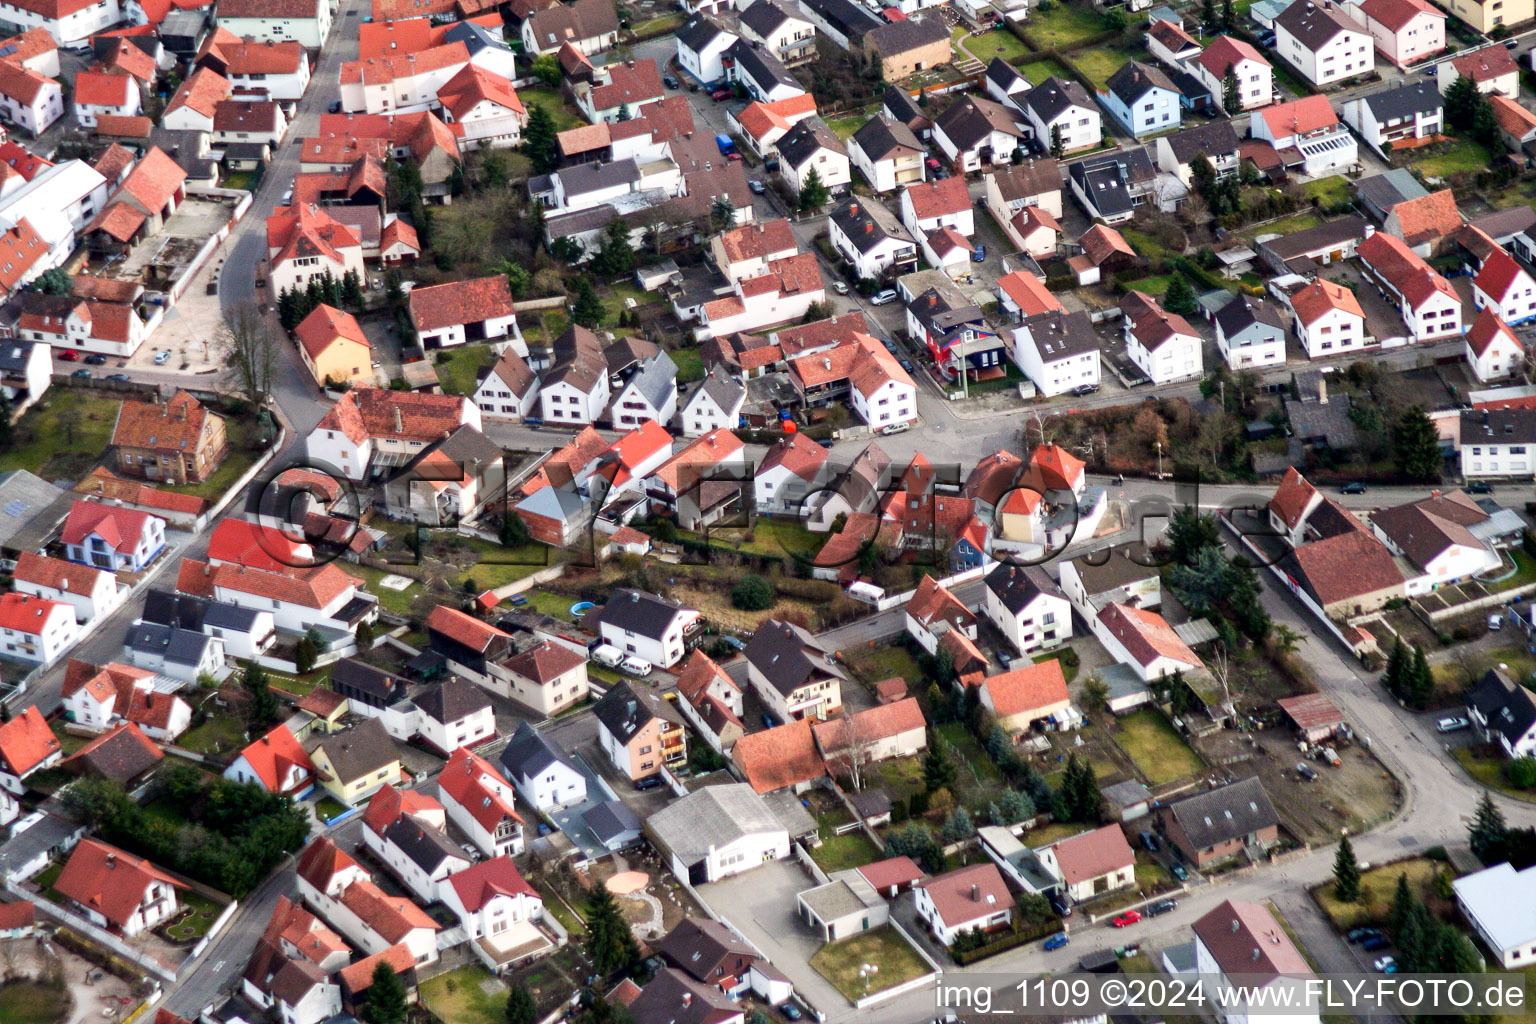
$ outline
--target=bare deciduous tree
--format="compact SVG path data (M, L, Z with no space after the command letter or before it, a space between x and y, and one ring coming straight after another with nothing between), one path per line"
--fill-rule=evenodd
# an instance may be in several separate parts
M842 737L843 745L838 757L839 762L848 769L850 781L855 792L861 792L864 787L863 771L871 761L870 752L871 739L857 717L845 704L842 711Z
M280 339L267 319L254 304L243 304L225 312L218 330L217 344L226 362L227 371L236 390L254 406L260 408L271 393L278 370Z

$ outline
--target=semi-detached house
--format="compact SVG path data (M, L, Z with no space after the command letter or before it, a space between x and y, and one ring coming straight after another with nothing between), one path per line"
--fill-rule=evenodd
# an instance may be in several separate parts
M1367 273L1397 305L1401 316L1407 327L1410 340L1417 342L1459 335L1462 329L1460 298L1452 287L1401 239L1384 231L1373 234L1358 246L1357 256Z
M1315 87L1323 88L1333 83L1368 74L1374 69L1374 40L1363 28L1344 13L1344 9L1327 0L1297 0L1275 19L1276 50Z
M1229 75L1237 81L1236 106L1226 112L1234 117L1244 111L1269 105L1275 97L1272 67L1251 44L1235 37L1224 35L1214 40L1186 65L1194 76L1210 90L1211 94L1225 109L1227 105L1226 83Z
M1445 49L1445 27L1447 15L1424 0L1351 0L1347 7L1354 19L1365 27L1374 39L1377 53L1401 69Z
M354 481L365 480L371 470L381 472L407 465L423 450L464 424L481 430L480 410L465 397L389 391L370 388L354 388L346 393L308 436L306 446L308 457Z
M1101 116L1083 86L1075 81L1066 81L1052 76L1024 96L1024 111L1033 128L1034 136L1047 151L1053 151L1058 147L1063 154L1098 146L1103 136Z

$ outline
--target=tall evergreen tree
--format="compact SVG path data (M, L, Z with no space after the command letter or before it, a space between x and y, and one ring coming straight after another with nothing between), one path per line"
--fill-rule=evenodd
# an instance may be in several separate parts
M380 962L374 967L362 1016L369 1024L402 1024L406 1017L407 1011L405 986L396 972L388 963Z
M1059 159L1064 156L1064 142L1060 125L1058 124L1052 124L1050 131L1050 151L1053 158Z
M639 950L631 929L613 895L604 884L598 883L590 896L585 950L598 974L607 975L632 967L639 959Z
M1223 95L1222 104L1229 115L1236 115L1242 108L1240 84L1235 72L1230 66L1223 80Z
M1187 279L1181 274L1176 274L1169 283L1162 300L1162 305L1168 312L1183 316L1193 314L1198 308L1195 294Z
M1361 893L1361 872L1349 839L1347 835L1342 837L1337 850L1334 867L1334 895L1339 902L1352 903L1359 901Z
M1400 696L1403 691L1406 675L1411 665L1410 656L1400 636L1396 636L1385 665L1382 681L1387 690L1395 696Z
M571 308L571 318L576 324L593 329L600 327L604 316L604 309L589 278L584 275L578 279Z
M1415 405L1405 411L1391 432L1392 448L1398 471L1406 479L1415 482L1434 482L1438 480L1443 463L1438 432L1421 406Z
M1427 705L1433 691L1433 676L1422 647L1415 646L1411 671L1408 680L1408 698L1413 705L1421 708Z
M526 986L520 982L513 985L509 991L504 1013L505 1024L535 1024L538 1018L537 1008L533 997Z
M534 171L539 174L546 174L556 169L560 163L556 136L557 130L552 115L541 104L532 104L526 127L522 131L522 149L532 162Z
M943 789L952 789L957 777L957 771L949 750L949 745L940 737L935 734L930 734L929 743L922 763L925 789L930 793Z
M1509 831L1501 811L1493 802L1489 793L1485 790L1469 827L1468 839L1472 852L1485 863L1490 863L1506 844Z
M1390 934L1395 935L1407 920L1408 913L1413 903L1416 898L1409 886L1406 874L1402 873L1399 877L1395 887L1393 900L1388 919L1388 929Z
M806 176L798 197L801 211L813 212L822 208L830 201L830 192L816 168L812 167Z
M1233 0L1223 0L1221 12L1221 24L1223 29L1228 30L1233 28L1235 21L1235 13Z

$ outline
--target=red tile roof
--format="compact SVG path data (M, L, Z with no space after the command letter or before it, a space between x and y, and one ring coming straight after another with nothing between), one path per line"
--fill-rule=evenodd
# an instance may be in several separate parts
M438 99L454 116L455 121L460 122L482 102L489 102L521 116L526 115L526 109L509 80L469 63L438 91Z
M99 65L91 70L83 71L76 75L72 100L77 105L91 105L117 107L127 105L131 89L136 88L133 78L125 72L106 70Z
M1259 904L1228 899L1193 924L1195 936L1208 950L1219 968L1228 975L1254 975L1253 984L1263 984L1264 980L1279 975L1311 977L1313 970L1270 911Z
M995 715L1000 719L1038 711L1069 700L1065 679L1058 660L1053 658L1042 662L1028 664L985 679L981 685L989 694Z
M1495 119L1500 129L1517 139L1524 139L1527 135L1536 130L1536 113L1532 112L1522 105L1498 93L1494 93L1486 96L1492 107Z
M343 249L360 248L360 240L351 228L334 219L319 206L312 204L300 204L294 207L279 207L267 220L267 237L269 254L275 264L301 257L323 257L338 266L344 265Z
M1143 667L1149 666L1159 658L1168 658L1194 668L1202 667L1200 660L1157 612L1116 603L1106 606L1099 614L1100 620L1111 633Z
M86 597L91 596L101 577L114 578L113 574L103 570L30 552L23 552L18 555L15 569L12 573L14 580Z
M1501 318L1493 306L1488 306L1481 310L1465 336L1466 342L1476 356L1481 357L1494 344L1501 341L1510 346L1517 352L1524 352L1524 347L1511 329Z
M860 744L874 744L912 732L923 732L928 725L917 698L908 697L900 701L875 706L855 713L847 719L836 718L816 723L813 727L813 734L823 755L831 759L848 749L850 735ZM919 746L926 747L926 740Z
M871 885L878 889L915 883L925 877L924 873L910 857L898 856L877 861L860 867L856 869Z
M139 115L127 116L122 115L98 114L96 121L96 134L120 138L148 138L153 131L154 123L151 118Z
M425 75L458 65L462 66L469 62L469 52L464 42L456 42L431 47L411 53L371 58L343 63L340 70L340 80L342 84L384 85L402 79Z
M910 201L917 219L922 220L963 212L970 209L972 204L967 183L963 177L950 177L945 179L909 185L906 190L906 196Z
M430 612L425 622L426 628L443 634L471 649L482 653L499 640L511 640L507 634L493 626L446 605L436 605Z
M1395 217L1400 227L1401 237L1410 246L1417 246L1455 233L1462 225L1463 219L1458 209L1453 192L1448 188L1399 203L1392 207L1390 216Z
M1297 135L1302 135L1340 123L1326 96L1314 95L1294 101L1272 105L1259 111L1273 140L1281 140Z
M1371 534L1361 529L1346 531L1331 537L1301 545L1293 550L1292 555L1305 585L1319 605L1323 607L1392 588L1402 589L1403 576L1385 545Z
M1475 286L1500 303L1506 298L1510 289L1521 283L1528 289L1532 286L1532 279L1502 247L1495 247L1486 258L1473 282Z
M1052 311L1064 311L1064 308L1056 297L1039 278L1025 271L1014 271L998 279L997 285L1012 302L1020 308L1026 317Z
M1054 844L1055 858L1067 885L1077 885L1134 865L1135 855L1119 825L1107 825L1101 828L1061 840Z
M314 308L295 329L294 333L299 342L313 359L319 358L332 344L339 340L351 341L371 349L369 340L355 317L351 314L322 303Z
M398 975L412 970L416 963L415 957L405 944L399 943L381 952L360 960L337 973L336 977L343 988L355 999L358 993L365 992L371 985L376 968L381 963L388 964Z
M210 562L219 562L241 565L281 573L297 568L308 568L312 563L306 543L294 540L279 529L240 519L227 518L219 520L210 536L207 558Z
M1364 0L1360 7L1361 12L1371 20L1380 24L1395 33L1406 27L1416 17L1421 14L1428 14L1443 20L1446 15L1424 0Z
M369 437L387 437L410 441L435 442L463 424L468 399L458 396L429 394L354 387L344 395L316 428L340 431L353 441L360 442Z
M1363 319L1364 314L1353 292L1331 281L1318 278L1291 295L1290 302L1300 322L1305 325L1311 325L1333 310L1338 310Z
M65 521L61 537L63 544L81 545L92 534L97 535L114 550L133 547L139 540L152 517L146 512L84 500L75 500Z
M1032 452L1030 463L1025 475L1032 482L1037 475L1044 490L1055 489L1075 490L1083 484L1085 472L1085 463L1058 445L1041 444Z
M1254 60L1269 68L1269 62L1250 44L1243 40L1231 36L1223 35L1212 41L1195 60L1215 77L1224 79L1229 69L1243 60Z
M1501 44L1493 44L1474 51L1451 58L1451 63L1460 76L1468 78L1477 83L1481 83L1507 75L1518 75L1519 68L1512 54Z
M543 902L538 893L523 877L510 857L500 856L479 863L448 878L448 882L453 888L465 910L471 913L477 912L498 896L530 896Z
M121 477L104 467L97 467L76 485L75 492L170 512L175 512L194 516L203 514L211 505L211 500L192 495L163 490L142 482Z
M487 761L461 746L453 752L439 775L439 785L441 792L452 798L484 828L492 834L505 818L520 824L524 821L516 811L510 798L504 798L497 789L508 786L505 780Z
M731 750L731 757L756 793L766 793L797 785L822 777L829 770L816 745L810 721L803 719L740 737Z
M370 880L365 879L352 882L341 892L340 903L388 942L401 942L411 931L424 928L434 932L441 930L441 926L409 898L389 896Z
M285 724L280 724L242 750L240 756L244 758L269 792L276 793L284 792L281 787L291 767L302 768L310 778L314 775L314 766L309 756Z
M35 922L35 906L31 901L22 900L8 903L0 902L0 932L24 929L32 926Z
M213 117L217 102L230 95L230 85L226 78L210 68L200 67L180 86L164 110L167 115L185 107L209 118Z
M1300 525L1302 518L1319 492L1295 467L1289 467L1269 503L1267 508L1281 519L1289 530L1294 530Z
M156 881L180 888L185 886L150 863L97 840L88 838L80 841L54 884L56 892L100 914L119 927L125 926L143 901L148 887Z
M0 766L18 779L62 750L59 741L49 728L45 719L36 706L31 706L8 722L0 725Z
M919 882L915 885L927 891L941 920L950 929L1013 907L1014 901L998 868L990 862L973 865Z

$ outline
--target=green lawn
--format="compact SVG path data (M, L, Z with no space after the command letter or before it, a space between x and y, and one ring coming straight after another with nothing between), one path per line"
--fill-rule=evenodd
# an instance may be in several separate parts
M462 585L466 579L473 579L477 592L496 588L522 579L552 565L552 550L544 545L535 543L519 548L505 548L497 544L476 538L465 538L477 553L477 562L459 573L453 580L454 585Z
M1004 28L979 35L973 35L964 39L962 47L984 63L989 63L995 57L1001 56L1008 63L1025 59L1030 52L1020 39ZM957 29L959 35L964 36L963 30Z
M677 383L681 385L701 380L706 376L701 354L697 348L686 348L669 351L669 355L678 368Z
M404 591L398 591L379 586L379 581L393 572L362 565L349 565L346 570L352 574L361 576L365 582L364 589L377 597L382 608L394 614L404 616L409 614L412 603L421 592L421 584L413 580Z
M228 189L249 191L254 177L254 172L250 171L234 172L224 175L220 183L219 187Z
M226 417L226 430L230 447L224 459L207 479L199 483L180 486L163 485L164 490L216 501L245 473L263 453L262 449L252 447L255 435L259 429L255 421Z
M1455 658L1432 666L1432 675L1438 688L1450 693L1458 693L1466 686L1482 678L1488 669L1501 667L1515 681L1524 681L1536 670L1536 657L1523 647L1511 646L1467 652L1465 659Z
M1302 213L1276 221L1246 229L1241 232L1244 236L1251 238L1261 235L1288 235L1318 226L1324 221L1314 213Z
M418 988L420 1003L429 1009L447 1024L502 1024L505 1018L506 996L504 984L496 981L489 971L477 965L469 965L421 983ZM491 987L501 986L493 994L487 993L483 987L488 982L496 982Z
M16 424L13 443L0 454L0 470L25 469L46 480L75 480L89 473L109 446L120 403L83 389L54 388Z
M915 659L905 647L895 644L889 646L842 652L844 658L872 684L897 677L907 680L910 691L921 691L921 673Z
M1057 650L1033 656L1031 660L1036 664L1056 659L1060 662L1059 666L1063 674L1064 681L1069 684L1075 679L1080 668L1080 661L1076 664L1070 664L1065 661L1060 661L1060 656L1064 650Z
M1167 254L1167 250L1152 234L1129 227L1125 227L1120 229L1122 235L1138 254L1150 260L1156 260L1164 258Z
M601 293L600 300L604 308L605 323L617 325L620 316L630 308L625 305L625 299L633 299L636 308L655 303L660 300L659 293L647 292L640 288L630 278L615 283ZM622 336L627 332L627 328L617 328L617 335Z
M1463 747L1453 748L1452 755L1474 780L1485 787L1510 798L1530 803L1536 802L1536 792L1517 789L1510 784L1504 773L1505 759L1490 747Z
M1328 177L1305 183L1302 188L1309 199L1314 199L1325 206L1350 200L1351 183L1340 174Z
M177 745L197 753L206 754L218 754L240 749L244 744L244 723L238 718L226 713L209 716L207 721L185 732L177 741Z
M1066 79L1070 76L1068 70L1057 61L1050 59L1026 62L1017 65L1017 70L1033 85L1038 86L1051 76Z
M738 545L740 550L779 558L786 553L811 557L819 550L828 535L811 533L798 521L775 520L763 518L756 521L752 527L752 540Z
M1487 168L1492 160L1488 152L1482 145L1467 139L1459 139L1443 152L1429 156L1415 156L1412 160L1412 166L1426 177L1445 177L1453 174L1476 171Z
M340 815L347 812L347 808L332 797L326 796L318 800L315 805L316 812L322 821L328 822Z
M528 606L537 612L567 621L572 620L568 610L576 601L569 596L557 594L541 589L534 589L524 592L521 596L527 599Z
M871 992L878 992L929 973L929 968L912 947L890 927L886 926L826 945L811 958L810 966L826 978L851 1002ZM866 978L861 976L860 969L863 964L879 965L878 973Z
M1159 275L1140 279L1127 284L1128 289L1156 296L1160 296L1168 289L1174 275Z
M562 131L587 123L572 107L566 106L560 95L553 89L541 87L537 88L518 89L518 95L526 106L532 104L544 108L553 118L557 131Z
M1025 30L1031 39L1042 49L1070 49L1085 40L1106 31L1103 16L1085 5L1073 5L1058 3L1047 13L1033 12Z
M1385 922L1399 877L1406 874L1411 887L1428 900L1438 899L1434 883L1435 875L1446 866L1425 857L1396 862L1363 872L1361 876L1361 900L1352 904L1342 904L1334 898L1331 881L1311 891L1315 900L1337 929L1343 931L1360 924Z
M183 915L167 928L167 932L175 942L191 944L204 936L224 909L224 905L216 903L191 890L185 890L178 893L178 900L182 905L191 909L191 913Z
M1146 59L1146 52L1140 51L1131 54L1095 47L1071 55L1071 60L1083 74L1090 78L1099 89L1104 88L1109 77L1130 59Z
M869 115L861 111L851 114L825 120L828 126L838 138L845 141L861 128L869 120Z
M543 897L544 907L554 917L573 939L585 934L584 920L562 899L552 885L546 880L541 879L533 883Z
M435 368L445 394L469 396L473 394L477 384L476 375L479 368L491 366L495 358L495 352L487 345L468 345L457 348L445 354Z
M1536 561L1521 548L1516 547L1503 552L1512 558L1518 570L1506 579L1487 583L1489 590L1499 592L1536 582Z
M1141 709L1117 720L1116 741L1133 760L1152 786L1161 785L1193 775L1204 769L1204 763L1160 713L1151 709Z
M64 731L62 721L54 721L49 727L59 742L62 753L66 757L71 756L90 741L90 737L72 735Z
M1002 783L1001 773L963 723L953 722L936 727L936 733L952 747L963 762L961 774L963 782L967 774L973 774L976 781L984 785ZM963 770L966 763L970 766L970 773Z
M19 981L0 986L0 1024L50 1024L63 1018L70 1002L61 991L29 981Z
M636 25L632 29L637 36L643 39L648 39L674 31L684 23L685 15L678 13L673 13L654 18Z
M810 851L813 859L827 873L863 866L881 858L882 852L860 829L841 835L824 835L822 844Z

